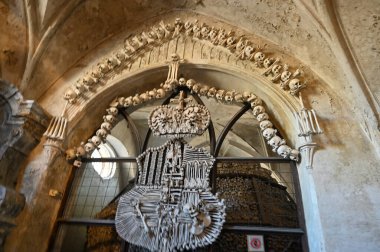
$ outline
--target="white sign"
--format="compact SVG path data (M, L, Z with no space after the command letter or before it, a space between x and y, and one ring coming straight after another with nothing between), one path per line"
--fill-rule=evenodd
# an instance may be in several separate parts
M247 240L248 252L265 252L264 241L263 236L261 235L247 235Z

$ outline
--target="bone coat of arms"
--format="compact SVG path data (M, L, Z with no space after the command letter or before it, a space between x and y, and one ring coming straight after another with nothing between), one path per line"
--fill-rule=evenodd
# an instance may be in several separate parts
M205 149L191 147L183 138L202 134L207 128L210 121L210 114L206 107L198 104L190 104L189 99L186 98L182 90L177 101L179 105L175 107L167 105L160 106L153 110L148 121L150 127L154 135L169 137L168 141L163 146L150 148L137 157L137 162L139 170L135 186L129 191L120 197L115 219L116 229L119 235L129 243L143 247L153 251L172 251L193 249L209 245L214 242L220 233L225 219L225 205L223 200L212 194L210 186L209 175L215 160Z

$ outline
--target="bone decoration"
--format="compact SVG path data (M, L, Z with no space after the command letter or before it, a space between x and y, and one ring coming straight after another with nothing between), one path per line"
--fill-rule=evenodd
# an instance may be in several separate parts
M191 79L180 78L178 82L173 82L171 88L181 87L185 86L190 89L192 93L211 99L228 104L232 102L240 104L246 102L250 103L253 115L260 123L260 127L262 131L268 128L273 128L274 124L270 120L269 116L266 112L263 101L254 94L248 91L241 92L241 95L238 100L236 94L233 99L234 100L225 99L225 93L236 93L232 90L228 91L207 85L197 83L195 80ZM138 105L132 103L133 97L129 96L130 97L117 97L110 103L109 107L106 111L107 114L103 115L104 122L100 125L96 135L103 141L104 141L116 123L116 115L120 109L124 109ZM157 135L161 130L161 134L169 136L174 134L192 135L196 135L196 130L192 127L192 133L181 133L181 130L187 128L186 124L182 124L184 128L177 127L176 130L170 129L166 129L162 125L163 118L170 120L174 120L163 113L166 112L174 115L175 110L180 108L174 108L172 107L165 110L161 110L166 106L162 106L154 109L155 113L150 114L149 122L155 135ZM203 115L198 114L194 116L179 115L180 119L176 119L176 122L171 125L179 125L188 119L188 125L193 124L199 119L203 117L203 121L210 114L204 110L202 106L198 105L198 109L202 111ZM163 98L169 93L162 88L147 91L146 93L150 94L148 100L142 101L138 104L142 104L150 100ZM85 149L85 153L77 155L79 159L85 156L89 156L96 147L91 136L84 145ZM297 161L299 160L298 150L292 149L293 151L287 155L282 154L281 156ZM198 130L208 128L208 125L205 120L201 125L198 120ZM179 99L172 99L172 102L178 102ZM285 141L278 142L285 145L286 141ZM189 113L192 114L192 109L188 109ZM208 92L201 92L207 88ZM191 102L187 97L186 102ZM270 145L269 138L266 142ZM195 90L194 86L199 86ZM197 120L193 120L192 118L197 118ZM139 97L139 94L134 95Z
M157 148L150 148L137 158L139 173L136 186L120 198L115 219L116 229L119 235L127 241L133 244L144 247L152 251L170 251L194 249L206 246L214 242L220 233L225 219L225 208L224 201L211 193L209 185L209 175L214 159L205 150L193 148L181 139L174 139Z
M183 91L180 92L180 97L178 100L178 105L175 109L171 106L167 105L160 106L152 111L148 123L154 135L170 136L183 137L197 135L201 135L207 128L209 124L210 120L210 114L206 107L202 105L195 104L184 107L184 102L185 100ZM173 98L172 102L176 100Z
M104 84L116 74L121 74L120 69L127 68L143 54L158 46L180 37L188 37L195 41L202 41L220 49L225 51L240 60L253 62L256 68L265 68L263 75L267 77L269 81L274 82L281 81L281 89L286 91L293 96L297 96L300 89L306 87L306 82L296 78L300 72L298 68L293 75L289 71L289 65L285 63L280 64L278 58L274 59L267 56L269 53L267 47L264 53L263 48L257 45L252 41L246 38L249 36L242 34L238 36L235 31L226 32L224 29L211 26L205 23L199 24L198 20L188 20L184 23L180 18L176 18L172 24L166 23L160 21L158 25L150 28L150 29L125 40L121 47L110 53L108 57L102 59L93 66L89 72L82 76L69 88L65 92L63 98L71 104L75 104L80 98L84 98L96 92L97 86ZM177 75L178 65L182 62L176 53L170 55L171 59L169 67L170 68L166 82L177 81Z
M164 136L169 136L173 138L160 147L150 148L136 158L139 170L135 187L123 195L119 200L115 220L116 230L121 237L130 243L147 248L152 251L170 251L195 249L209 245L216 240L222 229L225 218L225 208L224 201L212 194L209 182L209 174L215 160L205 149L194 148L185 142L182 137L186 136L201 135L207 129L210 119L210 114L206 107L196 104L189 104L192 100L185 97L185 93L181 91L178 98L170 101L179 103L176 107L168 106L161 106L151 112L149 119L149 126L155 135Z

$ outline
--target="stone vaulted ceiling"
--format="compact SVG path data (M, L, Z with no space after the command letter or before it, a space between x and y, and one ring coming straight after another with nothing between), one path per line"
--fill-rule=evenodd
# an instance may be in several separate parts
M159 20L162 15L188 15L192 18L200 15L213 18L240 28L263 39L262 47L266 47L265 41L272 43L285 55L292 55L299 60L298 64L305 69L310 69L316 78L328 84L342 98L357 101L352 106L353 111L363 115L369 122L364 124L365 131L368 123L377 126L379 106L379 87L376 82L379 65L379 5L376 0L367 1L360 3L354 1L330 0L203 0L160 1L146 0L85 1L75 0L65 1L61 0L13 1L1 0L0 5L0 43L1 53L0 77L14 82L22 91L25 97L31 99L43 100L45 95L54 93L54 85L69 71L85 68L82 59L96 52L101 59L102 52L96 51L103 43L119 36L125 36L138 27L143 27L148 20ZM330 94L331 107L334 107L334 96ZM368 105L363 114L363 98ZM324 93L316 88L316 92Z

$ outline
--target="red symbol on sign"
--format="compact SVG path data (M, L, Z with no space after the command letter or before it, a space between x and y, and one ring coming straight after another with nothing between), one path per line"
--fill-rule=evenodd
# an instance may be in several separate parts
M250 246L251 244L252 248L257 249L261 248L261 241L259 239L255 238L253 238L250 243Z

